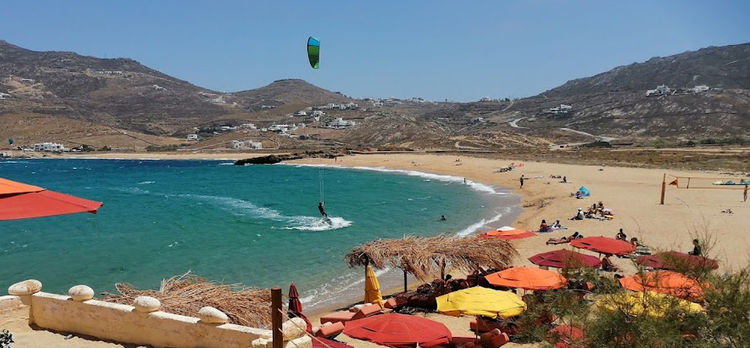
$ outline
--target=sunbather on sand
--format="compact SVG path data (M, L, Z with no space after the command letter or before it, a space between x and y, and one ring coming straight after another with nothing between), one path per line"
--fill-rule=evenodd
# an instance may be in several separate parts
M582 209L583 208L578 208L578 210L575 216L570 219L571 220L583 220L585 217L585 215Z
M601 261L601 269L607 272L616 272L620 271L620 269L612 263L610 259L609 260L609 255L606 255Z
M547 225L546 220L543 219L541 223L539 228L539 232L550 232L551 230L550 226Z

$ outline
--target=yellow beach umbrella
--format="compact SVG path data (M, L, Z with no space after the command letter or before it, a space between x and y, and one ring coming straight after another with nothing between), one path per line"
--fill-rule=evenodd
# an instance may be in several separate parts
M501 291L478 286L453 292L436 298L438 312L448 315L479 315L493 318L498 316L502 318L507 318L519 315L526 309L526 305L518 295L508 291Z
M660 293L649 291L642 291L640 292L626 292L607 296L597 301L596 306L602 309L613 311L617 310L622 311L631 316L636 316L645 313L650 316L655 317L662 317L670 310L678 310L691 313L696 313L700 312L704 309L698 304L672 296Z
M368 265L366 270L365 289L365 294L364 303L376 303L382 307L384 305L381 293L380 288L379 282L374 272L372 267Z

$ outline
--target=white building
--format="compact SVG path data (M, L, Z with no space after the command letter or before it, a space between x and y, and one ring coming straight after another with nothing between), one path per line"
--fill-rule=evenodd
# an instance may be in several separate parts
M259 150L263 148L261 142L255 142L251 140L244 140L246 141L238 140L232 140L231 145L232 149L250 149Z
M11 94L0 92L0 100L7 99L5 98L10 98L11 96Z
M297 111L299 112L295 112L293 115L298 117L302 117L307 116L307 115L306 111Z
M312 118L313 117L320 117L325 115L324 111L316 110L311 113Z
M197 141L198 139L198 135L196 134L188 134L186 138L189 141Z
M701 93L709 90L709 86L705 85L698 85L689 90L691 90L694 93ZM0 92L0 96L1 98L1 94Z
M328 126L329 128L338 129L343 129L356 125L355 121L344 120L341 118L336 118L334 121L329 123Z
M543 111L546 113L557 115L563 115L567 114L572 111L572 107L571 105L563 104L558 105L560 106L550 108Z
M672 91L668 86L664 85L658 85L656 89L648 90L647 89L646 96L654 96L667 95L671 94Z
M288 132L289 128L290 129L295 127L293 125L283 124L273 124L266 129L269 131L281 133L285 133Z
M34 144L34 151L39 151L60 152L65 151L65 149L63 145L58 143L45 142L43 143L38 143Z

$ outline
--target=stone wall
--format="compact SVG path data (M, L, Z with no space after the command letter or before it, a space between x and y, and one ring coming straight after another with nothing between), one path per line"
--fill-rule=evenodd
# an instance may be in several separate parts
M227 323L227 316L213 307L205 307L195 314L199 317L191 317L159 311L160 304L157 299L149 297L140 297L135 300L133 305L116 304L93 299L93 290L85 286L72 287L69 296L41 292L41 284L37 281L26 281L12 285L9 289L10 296L0 296L0 314L5 309L28 306L30 323L42 328L65 333L72 333L90 336L100 339L133 344L160 347L189 348L223 348L270 347L272 331ZM284 337L286 347L311 347L310 339L302 332L291 337Z

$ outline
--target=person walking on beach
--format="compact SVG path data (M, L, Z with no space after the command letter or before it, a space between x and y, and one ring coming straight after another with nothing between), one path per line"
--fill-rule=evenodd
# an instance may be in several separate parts
M319 202L318 207L319 211L323 218L328 218L328 216L326 212L325 211L324 204L323 202Z
M746 184L744 188L743 197L743 202L746 202L748 197L748 185Z
M525 179L523 174L522 174L519 180L520 180L520 188L523 188L524 180Z
M688 252L688 254L696 256L702 256L702 250L698 239L694 239L693 242L694 247L692 251Z

